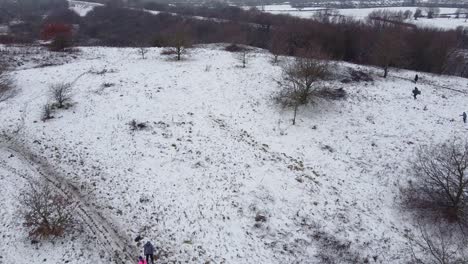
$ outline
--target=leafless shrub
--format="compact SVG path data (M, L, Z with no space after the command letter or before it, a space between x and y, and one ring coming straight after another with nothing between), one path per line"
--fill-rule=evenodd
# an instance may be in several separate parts
M467 263L468 259L465 257L464 250L466 243L468 242L465 235L459 231L458 227L442 222L438 222L437 225L426 225L418 224L418 234L413 234L408 231L405 235L408 241L409 248L411 253L412 263L423 264L460 264Z
M330 66L328 60L321 60L309 57L298 57L293 63L287 64L283 69L283 76L282 91L277 95L276 100L284 107L293 107L294 109L293 125L295 124L297 111L299 106L307 104L320 98L327 99L337 99L345 97L345 93L343 89L334 90L324 87L317 82L324 79L330 74Z
M414 181L411 181L409 187L403 189L403 205L407 208L412 210L424 217L437 218L442 218L452 222L454 221L466 226L468 221L468 143L460 140L453 140L429 147L423 147L418 150L414 162L412 163L411 172L414 177Z
M114 83L110 83L106 82L107 83L103 83L101 86L104 88L109 88L115 85Z
M243 49L243 50L237 53L236 56L238 60L241 64L242 69L243 68L246 68L246 66L249 60L250 56L249 52L251 52L247 49Z
M60 83L53 85L50 87L50 91L53 98L56 102L57 109L58 108L63 108L65 107L67 102L71 100L71 97L72 87L70 83Z
M142 59L146 59L146 57L145 57L148 52L148 49L145 47L139 47L138 50L139 54L141 55Z
M50 183L45 180L39 181L30 181L28 189L24 191L20 196L21 207L20 212L24 220L24 226L28 229L30 237L35 238L46 238L62 236L73 227L74 220L73 218L75 205L74 207L73 202L53 188Z
M47 103L43 106L42 117L42 121L44 121L44 122L48 120L53 118L52 113L53 111L51 105L48 103Z
M14 95L14 85L12 80L6 74L6 67L2 65L0 65L0 102L2 102L10 98Z
M127 124L130 126L130 130L133 131L137 131L146 129L148 127L146 123L142 122L139 122L134 119Z

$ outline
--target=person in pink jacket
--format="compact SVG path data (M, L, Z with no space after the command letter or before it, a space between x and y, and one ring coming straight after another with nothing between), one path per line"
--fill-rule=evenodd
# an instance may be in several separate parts
M146 260L142 258L144 257L140 256L139 256L138 260L139 258L138 264L147 264Z

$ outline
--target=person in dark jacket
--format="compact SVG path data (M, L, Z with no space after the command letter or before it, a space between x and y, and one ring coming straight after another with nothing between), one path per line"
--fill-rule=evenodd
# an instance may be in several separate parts
M466 123L467 119L467 113L465 112L464 111L462 115L461 115L463 119L463 122Z
M414 80L414 81L416 84L419 78L418 74L416 74Z
M412 91L414 99L416 100L417 99L417 95L420 95L421 93L421 92L416 86L413 91Z
M151 264L154 264L154 252L155 250L153 245L152 245L150 241L148 241L144 246L144 254L146 257L146 262L149 264L150 264L149 259L151 259Z

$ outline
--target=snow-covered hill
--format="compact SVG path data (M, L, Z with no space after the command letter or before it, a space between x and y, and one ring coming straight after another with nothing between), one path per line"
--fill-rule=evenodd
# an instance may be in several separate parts
M78 15L83 16L85 16L95 8L95 7L102 6L102 4L98 3L82 1L69 0L69 9L75 11Z
M468 26L468 24L463 13L457 19L455 14L458 8L451 8L444 7L439 8L440 14L444 16L430 19L423 17L416 20L413 17L409 19L405 20L405 22L413 24L419 27L438 28L447 30L454 29L460 26L464 27ZM366 20L370 13L377 10L386 10L394 12L398 12L400 11L404 12L408 10L414 14L417 9L425 10L425 7L418 7L396 6L388 7L382 7L360 8L332 9L339 15L356 19L357 20ZM313 18L319 11L323 11L325 7L312 7L300 9L300 10L288 4L284 4L280 5L273 5L257 6L258 9L273 14L287 14L298 17L305 18Z
M0 104L1 121L0 129L15 139L8 143L3 137L0 146L0 234L0 263L30 263L29 258L44 263L107 263L112 254L105 245L106 239L87 231L50 243L30 244L17 216L17 196L25 186L25 177L59 176L70 186L74 186L87 210L95 209L94 219L103 217L101 224L111 229L108 243L123 243L139 247L133 240L137 235L154 242L164 254L158 263L177 261L185 263L317 263L329 257L338 263L406 263L409 255L404 229L414 230L411 219L398 205L399 187L407 182L407 164L417 146L441 141L454 135L466 137L468 129L458 117L467 107L468 79L420 74L422 95L415 101L411 95L414 83L397 77L413 78L414 72L393 70L387 80L376 77L376 69L338 63L339 67L359 68L374 75L375 82L333 83L349 92L346 100L331 103L323 102L301 108L297 125L291 126L291 112L276 105L272 97L280 89L281 67L270 62L272 56L262 51L256 51L244 70L231 52L222 51L220 45L193 49L186 60L177 62L160 55L161 49L152 49L143 60L136 49L98 48L81 48L77 58L63 65L36 68L27 63L11 73L20 90L14 98ZM73 107L56 112L52 120L41 122L41 111L50 98L48 86L62 82L73 82ZM128 124L133 120L146 123L147 129L132 132ZM460 92L439 88L434 84L457 88Z

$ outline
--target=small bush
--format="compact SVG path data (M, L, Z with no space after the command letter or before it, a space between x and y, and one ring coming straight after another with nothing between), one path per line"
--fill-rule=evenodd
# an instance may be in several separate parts
M128 123L130 127L130 128L132 131L136 131L143 130L147 128L147 124L142 122L139 122L134 119Z
M27 190L23 191L20 197L20 201L22 205L20 212L24 220L24 226L28 229L30 237L43 239L45 238L62 236L73 227L74 206L72 202L57 191L47 182L47 181L43 180L38 182L31 181Z
M138 50L139 54L141 55L142 59L146 59L146 54L147 54L149 50L145 47L139 47Z
M44 122L48 120L53 118L52 113L53 111L49 103L48 103L44 105L42 115L42 121L44 121Z
M237 60L241 63L241 67L244 68L246 68L247 64L249 61L250 57L249 50L246 49L241 51L236 54L237 58Z
M56 102L56 107L59 108L63 108L68 105L65 104L70 101L71 97L72 87L70 83L61 83L50 86L50 90L51 94L53 98Z
M116 84L112 83L106 83L108 82L102 84L103 89L104 88L109 88L114 86Z
M6 67L1 65L0 66L0 102L4 101L10 98L14 95L14 85L12 80L5 74L6 70L5 71Z

